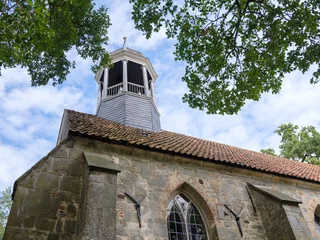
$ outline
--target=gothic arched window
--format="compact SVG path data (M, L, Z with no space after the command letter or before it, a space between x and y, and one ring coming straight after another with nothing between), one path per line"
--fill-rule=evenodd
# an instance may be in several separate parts
M208 239L206 230L205 225L199 212L196 207L189 198L188 198L183 194L179 194L170 202L168 210L167 219L168 232L169 240L206 240Z
M314 218L316 225L316 229L317 229L320 235L320 205L318 205L315 210L314 214Z

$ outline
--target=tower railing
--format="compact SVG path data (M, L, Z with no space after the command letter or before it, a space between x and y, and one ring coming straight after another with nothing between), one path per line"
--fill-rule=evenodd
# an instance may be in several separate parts
M139 85L134 83L128 82L128 92L136 93L137 94L141 95L145 95L145 91L144 86ZM117 94L123 92L123 83L120 83L113 86L109 87L108 86L107 92L107 96L112 96Z
M107 96L112 96L118 94L118 93L123 91L123 83L118 83L120 84L117 84L108 88L107 91Z
M129 82L128 83L128 91L134 93L141 94L139 95L144 95L145 93L144 86L143 86Z

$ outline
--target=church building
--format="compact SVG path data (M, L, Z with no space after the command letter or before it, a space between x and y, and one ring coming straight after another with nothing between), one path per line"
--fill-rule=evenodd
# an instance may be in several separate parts
M96 115L67 110L64 111L56 147L15 181L13 192L13 203L4 235L4 240L181 240L233 240L237 239L256 240L295 240L320 240L320 167L296 161L286 159L172 132L161 130L160 115L157 109L154 82L158 76L149 60L139 52L124 47L111 53L113 67L99 70L95 78L98 85L98 98Z

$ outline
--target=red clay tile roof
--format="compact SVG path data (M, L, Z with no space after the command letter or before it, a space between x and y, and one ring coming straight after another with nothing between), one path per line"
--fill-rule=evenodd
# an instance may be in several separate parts
M133 145L140 146L156 150L179 154L186 156L200 158L207 161L227 163L252 169L267 172L279 174L311 181L320 182L320 167L318 166L299 162L278 157L271 156L266 154L243 149L193 137L167 131L152 132L122 125L118 123L103 119L94 115L82 113L70 110L67 110L68 118L70 125L70 130L73 132L88 135L94 137L103 138L121 142L126 142Z

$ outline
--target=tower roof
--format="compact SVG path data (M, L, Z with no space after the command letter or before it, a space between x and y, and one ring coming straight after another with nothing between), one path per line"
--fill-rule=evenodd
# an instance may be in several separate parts
M156 80L158 76L155 71L149 59L142 54L142 53L132 49L128 48L125 47L114 51L110 53L109 54L111 59L111 63L115 63L124 59L140 64L146 66L151 76L154 81ZM95 79L98 82L102 74L104 69L100 69L96 74Z

